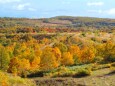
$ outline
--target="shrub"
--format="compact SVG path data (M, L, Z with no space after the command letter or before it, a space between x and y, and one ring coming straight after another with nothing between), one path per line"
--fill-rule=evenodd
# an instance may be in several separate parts
M92 66L92 69L93 71L106 68L110 68L111 66L111 64L104 64L100 65L98 64L94 64L94 66Z
M115 67L115 63L114 61L111 65L111 66Z
M57 72L52 73L52 77L62 77L67 76L67 74L69 70L69 69L64 66L62 66L55 71Z
M66 67L62 66L57 69L46 73L44 73L45 78L46 77L70 77L74 75L75 73L75 71L72 71Z
M63 70L63 69L59 71L57 71L51 74L53 78L54 77L81 77L91 75L92 71L88 68L84 69L86 68L81 68L74 70L70 70L66 68L65 69L67 70Z
M112 56L105 56L105 59L104 57L105 62L115 62L115 54L114 56L110 55Z
M52 77L72 77L75 73L75 71L68 71L66 72L56 72L52 74Z
M99 63L103 61L103 58L99 56L98 56L94 58L93 61L94 62Z
M6 74L0 71L0 85L4 86L8 86L9 85L8 80L8 78Z
M83 31L81 35L84 37L86 37L86 33L84 32Z
M91 75L92 71L91 70L83 69L79 69L78 72L72 77L82 77Z
M111 72L108 74L115 74L115 67L111 67L110 70Z

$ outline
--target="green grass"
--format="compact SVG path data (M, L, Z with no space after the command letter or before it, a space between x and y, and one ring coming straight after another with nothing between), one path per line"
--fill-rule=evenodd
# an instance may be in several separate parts
M91 69L93 70L91 71L93 71L106 68L110 68L111 66L111 64L94 64Z
M113 63L109 63L111 64L86 64L82 65L68 66L62 66L56 69L55 69L48 71L43 72L43 77L74 77L72 76L76 77L79 76L77 77L81 76L84 77L82 76L87 76L91 75L93 71L94 71L102 69L109 68L111 67Z
M37 86L114 86L115 84L115 78L114 80L115 76L115 75L108 75L106 74L110 73L110 69L108 68L104 68L106 69L101 69L94 71L93 72L91 76L83 77L79 78L75 77L77 78L69 77L65 77L61 78L63 77L51 78L46 77L38 78L33 78L36 82Z
M85 64L85 65L71 66L65 67L67 66L62 66L58 68L44 73L44 76L47 77L73 77L77 75L78 76L84 76L91 75L91 68L92 64Z
M61 86L114 86L115 84L115 79L114 81L115 75L113 74L109 74L112 72L113 68L113 67L110 66L114 63L109 63L111 64L86 64L82 65L70 66L66 67L68 66L62 66L54 70L51 70L47 72L44 72L44 77L38 78L39 77L31 78L35 80L37 86L56 86L54 85ZM95 65L97 67L95 71L94 69L92 72L92 67L93 69ZM88 77L85 77L86 76Z

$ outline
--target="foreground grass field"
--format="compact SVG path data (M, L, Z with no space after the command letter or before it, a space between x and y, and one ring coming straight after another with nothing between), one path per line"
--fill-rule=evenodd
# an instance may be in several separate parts
M108 68L105 69L97 70L93 73L93 75L85 77L79 78L66 77L62 78L34 78L35 81L37 86L115 86L115 81L114 77L115 79L115 74L106 75L110 72Z
M99 64L95 66L94 64L88 64L75 66L65 67L61 67L60 71L58 71L58 72L62 74L56 76L55 73L57 73L57 69L56 71L53 70L49 72L44 72L44 76L40 77L39 78L36 74L36 77L32 77L27 79L28 78L23 78L16 76L14 76L10 74L4 73L1 71L0 72L0 86L115 86L115 68L114 66L115 64L113 63L109 64ZM86 71L89 67L91 69L90 71L92 72L88 72ZM82 70L85 69L86 69L86 70ZM54 77L55 75L55 79Z
M71 76L67 77L67 76L52 78L47 76L42 77L38 77L32 78L31 79L35 81L37 86L115 86L115 78L114 80L115 76L115 73L113 71L115 71L115 70L113 70L113 67L109 67L107 63L106 65L101 65L96 68L98 69L93 70L91 74L92 75L77 77L77 76L75 77ZM86 65L84 66L83 66L80 68L84 67L84 68L89 66L90 65ZM81 67L79 66L75 67L77 68Z

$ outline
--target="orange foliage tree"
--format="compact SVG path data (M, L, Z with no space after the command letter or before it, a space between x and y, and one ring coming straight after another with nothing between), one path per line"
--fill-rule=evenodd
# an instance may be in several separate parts
M75 64L79 62L81 53L80 48L76 45L77 46L73 45L69 47L69 51L73 57Z
M59 64L58 63L56 60L55 54L51 51L53 51L53 48L47 47L43 50L43 52L41 56L40 67L41 65L41 70L48 70L53 69L57 67L58 67Z
M70 52L65 52L62 54L62 58L61 63L63 65L70 65L74 64L74 60Z
M26 76L27 71L30 69L30 65L29 60L22 58L24 59L20 59L17 57L13 58L10 60L9 69L8 67L8 72L13 73L15 75Z
M94 59L95 55L95 51L92 49L94 48L90 48L85 46L85 48L84 46L81 50L81 54L80 61L83 63L88 63L90 62Z

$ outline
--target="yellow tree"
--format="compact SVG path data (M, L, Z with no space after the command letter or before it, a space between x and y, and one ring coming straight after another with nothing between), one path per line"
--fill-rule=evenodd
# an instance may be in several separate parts
M77 46L73 45L69 47L69 51L73 57L74 58L74 62L77 63L79 62L81 53L80 48L76 45Z
M7 75L1 71L0 72L0 86L9 86L9 80Z
M71 56L70 52L65 52L62 54L62 58L61 63L63 65L70 65L74 64L74 61L72 55Z
M22 57L27 56L25 55L29 53L24 53L28 50L28 52L29 52L28 48L26 44L27 43L16 43L14 47L14 52L13 50L14 57L17 57L22 56Z
M17 57L15 57L11 59L10 62L8 70L8 72L13 73L13 74L23 76L21 75L26 76L27 71L30 69L30 65L29 60L22 58L24 59L20 59Z
M99 44L96 45L96 47L97 51L96 56L99 56L101 58L103 59L101 60L113 62L115 61L115 43L111 41L107 41L107 43Z
M18 57L15 57L11 59L10 62L8 70L8 72L13 73L15 75L17 75L19 71L18 72L20 64L20 59L19 61Z
M31 63L31 69L32 71L37 70L39 69L40 65L40 57L35 57Z
M52 52L53 52L56 58L56 60L60 65L61 57L61 52L58 47L54 47L56 48L53 48Z
M53 52L52 51L53 49L49 47L46 47L43 51L41 58L40 64L41 68L41 70L48 70L53 69L57 67L58 67L59 64L58 63L56 60L56 58Z
M38 44L34 44L33 47L34 51L36 56L41 57L42 53L41 49L40 51L40 46Z
M113 41L109 41L105 44L104 51L104 60L107 61L115 62L115 43L111 42Z
M82 48L81 53L80 61L84 63L90 62L94 59L95 55L95 51L94 53L93 49L89 48L85 46L85 47Z
M19 75L24 77L28 76L27 75L28 70L30 70L30 63L28 59L23 58L23 59L20 60L19 68L18 72L19 70Z

